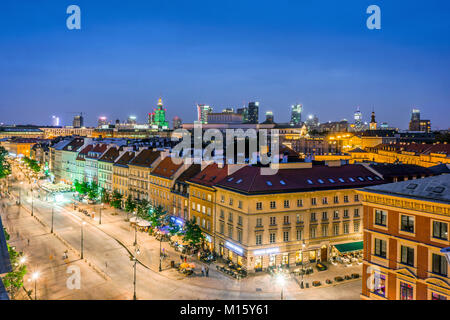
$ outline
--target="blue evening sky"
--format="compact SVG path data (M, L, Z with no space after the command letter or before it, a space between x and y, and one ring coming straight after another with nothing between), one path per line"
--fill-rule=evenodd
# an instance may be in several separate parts
M423 118L431 120L433 129L450 127L448 112L450 99L450 1L356 0L279 0L275 1L185 0L136 1L60 0L2 0L0 10L0 123L51 124L51 115L59 115L65 125L71 124L72 112L85 112L88 125L94 125L98 116L103 115L114 121L135 114L140 122L146 121L147 114L155 107L158 97L162 96L170 121L176 114L186 122L192 122L196 115L195 103L210 104L217 112L226 107L239 107L250 101L260 101L260 120L268 109L274 112L276 122L288 122L290 104L303 103L305 115L316 114L321 122L332 120L351 119L356 106L360 106L365 121L369 121L370 113L374 107L378 121L406 129L412 107L419 107ZM67 30L66 25L66 7L75 3L81 7L81 30ZM381 7L381 30L367 30L366 25L366 9L371 3Z

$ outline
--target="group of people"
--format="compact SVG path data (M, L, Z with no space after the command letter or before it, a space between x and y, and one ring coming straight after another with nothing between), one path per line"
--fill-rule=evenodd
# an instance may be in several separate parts
M202 266L202 270L201 273L202 271L202 276L210 277L209 276L209 268L207 265L205 269L205 266Z

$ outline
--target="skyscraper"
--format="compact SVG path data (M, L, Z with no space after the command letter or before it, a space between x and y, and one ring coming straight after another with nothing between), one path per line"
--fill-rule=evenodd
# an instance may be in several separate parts
M169 125L166 119L166 113L165 115L166 110L163 106L162 100L163 99L159 98L157 107L154 111L154 112L149 114L149 118L150 122L149 121L150 126L154 129L162 130L166 130L169 129Z
M98 127L102 127L103 125L107 125L107 118L103 116L101 117L99 117L98 120Z
M240 108L239 107L236 111L237 114L241 114L242 116L242 122L245 123L248 121L248 108L244 106L245 107Z
M212 112L212 107L209 106L204 104L197 104L198 119L197 117L197 119L200 123L205 124L208 122L208 117L207 115Z
M182 124L182 119L177 116L176 115L173 119L173 129L177 129L181 128Z
M59 117L53 115L52 118L52 126L58 126L60 125L60 121Z
M82 114L75 116L73 120L73 127L76 128L80 128L84 126L84 119L82 115Z
M290 125L293 126L300 126L301 124L301 118L302 106L301 104L291 105L291 118Z
M358 105L357 109L354 114L354 119L355 131L360 131L363 129L364 125L362 115L362 111L361 113L360 108Z
M409 124L409 130L411 131L430 132L431 130L431 124L430 120L421 120L420 117L420 110L418 109L412 109L411 118L411 120Z
M272 111L268 111L265 113L266 119L264 123L269 124L275 123L274 122L274 118L273 113Z
M137 124L136 123L136 116L130 115L127 120L127 123L133 125Z
M246 122L253 124L258 124L259 106L259 102L249 102L248 107L248 121Z

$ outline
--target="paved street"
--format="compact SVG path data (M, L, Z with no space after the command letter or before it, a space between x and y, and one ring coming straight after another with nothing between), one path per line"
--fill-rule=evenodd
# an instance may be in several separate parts
M29 258L30 270L40 270L43 278L38 282L38 299L133 299L133 263L129 253L134 251L134 231L126 221L126 214L119 211L116 216L113 209L105 208L102 213L102 224L99 225L97 209L90 208L97 213L95 219L85 217L82 213L75 211L69 201L70 193L56 203L44 201L43 196L33 201L33 211L37 218L44 223L45 227L31 216L31 197L26 194L31 187L27 182L13 184L11 190L13 195L18 195L20 187L22 191L21 199L23 207L19 213L19 207L10 200L2 200L7 206L3 208L1 214L7 228L12 231L12 240L19 250L24 251ZM138 258L140 262L137 266L137 299L279 299L281 290L268 275L251 276L246 279L238 281L216 271L213 264L210 268L210 277L185 277L169 267L170 260L179 261L179 255L166 243L162 244L169 256L164 260L162 272L158 272L159 242L147 234L138 232L138 240L141 253ZM300 289L297 281L289 278L284 289L284 299L359 299L361 280L354 280L338 285L319 288ZM70 275L66 273L69 265L78 265L81 271L81 290L71 290L66 287L66 280ZM327 270L330 280L335 276L361 272L359 266L355 270ZM77 251L72 251L60 240L49 233L52 220L52 205L54 209L53 221L55 233L65 240L69 246ZM78 254L81 250L81 227L83 219L86 223L83 228L84 242L84 257L88 261L80 260ZM65 250L69 250L69 258L65 262L61 256ZM313 277L316 272L307 281L318 280ZM106 280L100 273L106 274ZM190 259L199 266L195 259ZM323 273L320 277L328 277ZM30 238L30 245L26 242Z

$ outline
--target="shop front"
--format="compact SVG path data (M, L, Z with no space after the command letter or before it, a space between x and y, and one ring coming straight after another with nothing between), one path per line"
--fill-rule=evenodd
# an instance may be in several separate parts
M260 272L269 267L275 267L277 259L276 260L277 254L278 252L279 254L279 249L280 248L276 247L275 248L271 248L254 250L252 253L252 258L251 256L250 261L253 261L253 265L249 265L249 269L253 269L256 272Z
M229 241L225 241L224 245L219 247L221 247L222 252L224 247L225 248L227 256L226 256L230 262L236 263L238 266L243 267L245 268L244 263L244 249Z
M206 251L211 251L212 253L214 246L213 248L213 244L212 237L208 234L204 233L205 239L203 243L203 249Z

